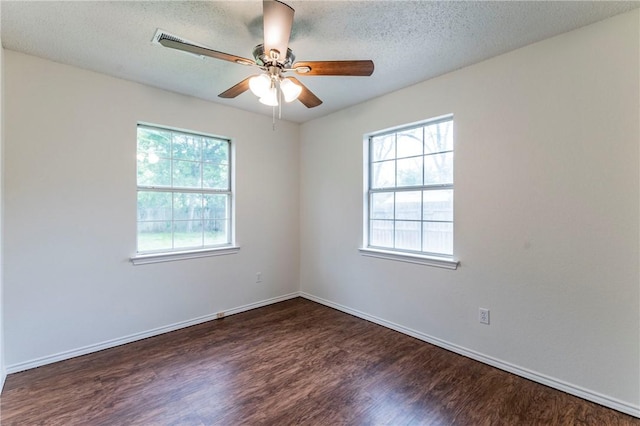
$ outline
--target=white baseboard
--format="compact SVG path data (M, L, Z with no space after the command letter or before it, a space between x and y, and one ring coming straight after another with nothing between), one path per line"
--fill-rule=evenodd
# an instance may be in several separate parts
M1 395L5 382L7 373L6 372L3 366L1 366L0 369L0 393Z
M118 346L198 324L217 319L218 312L207 315L142 332L67 351L7 366L6 371L2 378L6 375L38 367L60 361ZM253 303L230 309L220 310L224 313L224 317L298 297L300 296L299 292L294 292L285 295L271 298Z
M313 295L305 292L300 292L300 296L313 301L391 329L475 360L528 379L618 411L640 418L640 405L634 405L563 381L504 361L454 344L400 325L348 307Z

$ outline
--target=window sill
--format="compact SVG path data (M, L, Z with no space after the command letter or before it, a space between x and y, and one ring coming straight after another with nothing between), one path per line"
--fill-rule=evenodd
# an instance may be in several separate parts
M229 247L195 250L166 253L161 253L141 254L130 258L131 263L134 265L141 265L155 263L166 262L198 258L233 254L237 253L241 248L237 246L229 246Z
M425 256L415 254L395 252L368 248L359 248L360 253L365 256L416 264L444 268L453 270L457 269L460 263L450 259L437 257Z

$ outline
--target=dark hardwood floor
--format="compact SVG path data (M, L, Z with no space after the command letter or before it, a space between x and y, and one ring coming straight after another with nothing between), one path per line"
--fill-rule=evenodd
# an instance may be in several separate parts
M304 299L295 299L118 347L8 376L1 398L1 425L237 425L241 424L384 425L639 425L640 420L532 382L385 328Z

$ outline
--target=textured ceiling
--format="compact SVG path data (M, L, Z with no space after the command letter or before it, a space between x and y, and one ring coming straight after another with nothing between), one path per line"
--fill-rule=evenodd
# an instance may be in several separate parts
M372 59L376 65L372 77L298 77L325 103L309 110L298 102L283 105L283 119L303 122L558 34L640 7L640 2L521 1L289 1L296 12L290 46L298 60ZM175 1L95 2L47 1L1 1L0 6L2 44L6 48L227 105L271 116L271 108L261 105L249 91L231 100L218 98L217 94L257 71L253 68L208 58L203 59L152 44L151 39L158 28L217 50L250 58L253 47L262 42L262 1L183 2Z

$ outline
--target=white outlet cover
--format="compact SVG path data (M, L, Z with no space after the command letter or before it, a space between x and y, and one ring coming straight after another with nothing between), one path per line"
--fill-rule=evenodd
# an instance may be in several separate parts
M490 322L490 313L489 309L483 308L479 308L479 322L483 324L489 324Z

